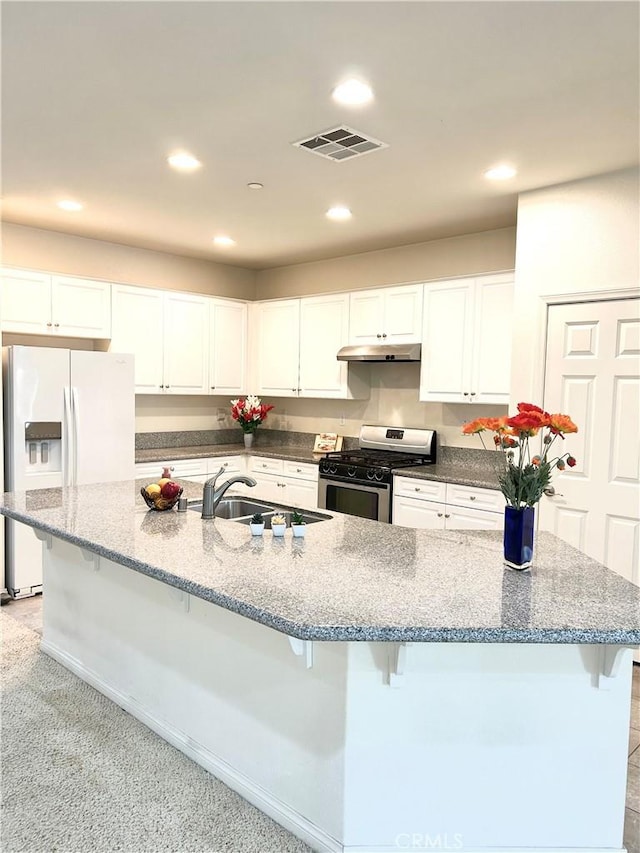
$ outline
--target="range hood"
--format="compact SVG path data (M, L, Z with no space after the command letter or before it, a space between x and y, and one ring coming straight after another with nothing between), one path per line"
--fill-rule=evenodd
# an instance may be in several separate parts
M337 359L341 361L356 362L410 362L421 361L421 344L371 344L369 345L345 346L338 351Z

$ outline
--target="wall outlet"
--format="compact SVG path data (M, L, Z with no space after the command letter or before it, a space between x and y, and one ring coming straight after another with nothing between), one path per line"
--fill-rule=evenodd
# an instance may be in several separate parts
M226 418L226 412L224 408L219 408L218 407L216 416L218 422L221 423L225 422Z
M340 415L339 424L342 426L344 426L346 422L346 419L344 414L342 414Z

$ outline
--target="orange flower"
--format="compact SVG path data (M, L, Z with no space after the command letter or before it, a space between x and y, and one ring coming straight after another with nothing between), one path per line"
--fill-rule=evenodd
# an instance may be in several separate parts
M553 414L549 416L549 425L551 433L555 434L574 433L578 433L578 427L574 424L569 416L562 414Z
M485 426L481 421L483 419L477 419L463 425L462 433L466 435L470 435L479 433L485 430Z

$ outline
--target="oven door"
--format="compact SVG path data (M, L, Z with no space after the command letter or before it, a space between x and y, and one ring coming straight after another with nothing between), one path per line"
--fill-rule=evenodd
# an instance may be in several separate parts
M334 479L320 475L318 491L318 508L344 513L383 522L390 523L391 506L390 495L391 489L389 484L379 484L374 486Z

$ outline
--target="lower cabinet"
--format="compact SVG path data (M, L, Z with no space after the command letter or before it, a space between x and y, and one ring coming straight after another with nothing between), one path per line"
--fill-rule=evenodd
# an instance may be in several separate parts
M135 478L149 478L149 482L157 481L161 477L163 468L168 467L172 478L204 483L218 472L220 468L224 468L219 484L229 477L246 473L246 458L241 455L235 456L189 459L136 463L135 468ZM240 490L249 489L242 484L237 484Z
M269 500L287 505L309 509L317 509L318 475L318 465L306 463L299 463L286 460L267 458L255 456L249 458L249 473L257 482L257 491L260 497Z
M407 527L427 529L475 529L502 530L504 521L504 499L500 491L491 489L464 486L456 484L422 480L397 476L394 480L394 488L392 518L393 524Z

